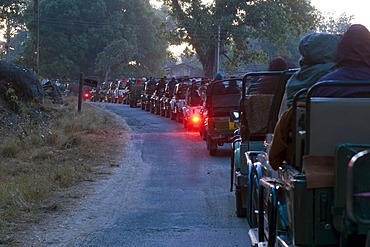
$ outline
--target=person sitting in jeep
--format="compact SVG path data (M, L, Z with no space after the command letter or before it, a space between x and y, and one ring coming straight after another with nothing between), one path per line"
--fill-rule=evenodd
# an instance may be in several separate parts
M225 90L226 94L236 94L241 93L240 89L237 84L236 80L230 80L228 87Z
M198 91L198 87L195 80L193 80L192 83L191 87L189 89L190 93L189 102L188 102L190 106L198 106L202 105L202 101Z
M174 94L175 87L177 83L177 81L175 77L172 77L168 84L168 89L169 97L172 97Z

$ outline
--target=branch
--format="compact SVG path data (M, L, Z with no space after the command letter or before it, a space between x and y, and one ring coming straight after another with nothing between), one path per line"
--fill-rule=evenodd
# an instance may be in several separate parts
M172 0L173 9L174 9L177 14L178 18L181 20L187 19L186 18L186 16L180 5L178 0Z
M233 62L229 57L227 54L223 53L222 55L224 55L234 66L238 67L238 65Z

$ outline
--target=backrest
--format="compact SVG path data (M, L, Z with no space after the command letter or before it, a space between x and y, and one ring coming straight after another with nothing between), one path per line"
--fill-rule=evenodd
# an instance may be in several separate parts
M234 94L230 94L218 95L212 95L212 107L215 108L226 108L235 107L239 107L240 98L240 94L238 93Z
M368 110L370 106L370 96L365 96L369 89L370 82L348 81L324 81L316 84L307 90L302 90L296 94L306 94L305 107L297 107L296 98L293 102L294 109L292 141L293 139L292 165L301 170L303 165L303 156L335 156L337 146L342 143L353 143L362 144L367 143L370 135L370 130L366 126L366 122L370 120L370 113ZM362 94L357 94L357 98L353 95L345 97L332 97L333 94L327 94L333 89L340 89L342 91L358 91L361 89Z
M340 143L369 143L370 139L370 130L369 126L370 118L370 98L324 98L314 97L310 99L310 107L307 113L308 121L306 154L321 156L333 156L335 152L336 146Z
M367 127L370 120L370 97L366 95L366 90L370 89L370 82L333 81L329 81L314 85L308 92L306 103L306 126L305 149L304 154L307 156L329 156L334 157L333 167L331 169L334 182L334 193L332 210L333 212L333 222L334 228L338 231L342 231L344 226L343 215L345 204L346 187L347 173L347 164L351 157L361 150L370 147L370 128ZM348 87L348 92L362 88L365 94L357 94L357 98L340 98L312 96L315 95L315 89L326 87L341 88ZM368 179L365 179L367 184ZM363 87L364 85L369 88Z
M366 92L370 92L370 81L325 81L315 85L307 92L306 107L306 137L305 154L327 156L334 156L336 147L340 143L355 143L360 144L369 142L370 132L370 128L367 127L370 120L370 95L366 96ZM336 89L340 88L341 90L345 89L349 92L361 89L363 93L361 96L344 98L344 97L339 98L331 97L320 97L318 93L331 88Z
M213 86L212 91L212 95L222 95L226 93L225 85L222 83L218 83L216 82Z
M370 149L370 144L359 144L345 143L337 146L334 163L334 194L332 210L333 212L333 225L338 231L342 231L345 223L343 220L343 213L345 208L346 200L346 191L349 192L348 190L354 182L361 184L369 184L368 181L369 172L362 169L361 167L361 172L365 175L365 179L359 176L352 176L348 170L348 166L353 156L354 156L361 152L361 151ZM366 166L367 170L370 166ZM348 179L351 181L348 183ZM351 198L351 204L353 201ZM349 175L349 177L346 176Z
M131 88L132 91L142 91L144 86L142 85L132 85Z
M219 81L216 81L210 84L207 89L207 94L206 103L208 110L208 116L229 116L230 111L237 110L239 109L240 99L241 95L239 91L232 93L226 93L226 87L224 83L229 84L230 80L237 80L241 81L241 79L234 78L236 79L227 79Z
M242 139L250 139L251 136L262 136L264 139L264 135L268 133L273 133L277 121L281 103L284 94L286 83L287 81L296 70L289 70L285 71L271 71L251 72L246 74L243 78L242 84L241 111L241 135ZM257 91L258 83L255 78L259 78L262 76L275 76L279 78L274 94L253 94ZM261 99L257 100L259 96ZM260 114L258 116L254 114ZM248 128L252 127L252 129Z
M248 130L248 136L258 135L262 135L264 137L265 134L267 134L267 124L270 111L272 102L274 95L268 94L258 94L254 95L247 95L242 105L242 110L244 114L242 115L244 124L245 122Z

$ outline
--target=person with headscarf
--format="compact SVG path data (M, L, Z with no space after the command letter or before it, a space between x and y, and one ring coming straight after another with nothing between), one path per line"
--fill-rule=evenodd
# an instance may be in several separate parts
M295 94L302 89L307 89L317 82L320 78L336 69L336 53L341 37L341 36L332 34L322 33L313 33L306 36L300 41L299 50L301 57L299 61L300 70L293 74L291 78L288 80L286 88L287 104L288 107L292 106ZM304 100L301 96L300 101Z
M270 75L268 76L263 76L258 82L257 90L257 94L274 94L274 93L276 89L279 78L279 76L274 75ZM283 57L279 56L271 60L269 64L268 71L283 71L288 69L288 63Z
M294 96L300 89L308 89L318 81L323 76L336 69L336 53L341 37L338 35L322 33L313 33L304 37L299 44L299 50L301 54L300 62L300 70L293 74L291 78L288 80L286 88L287 94L287 104L289 108L283 113L276 125L274 131L273 139L270 146L269 153L269 162L272 168L276 170L280 167L283 162L291 163L292 153L292 134L293 126L292 126L294 110L292 106ZM304 98L300 98L297 105L304 107Z
M319 82L327 80L347 80L351 81L366 80L370 80L370 33L366 27L360 24L353 24L348 29L343 36L337 50L337 69L330 73L320 78ZM313 96L336 97L350 97L370 91L369 87L323 87L315 89Z

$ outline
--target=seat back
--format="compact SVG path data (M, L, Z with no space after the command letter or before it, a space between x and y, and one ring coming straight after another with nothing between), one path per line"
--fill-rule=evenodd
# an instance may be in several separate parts
M369 143L370 131L368 125L370 121L370 98L319 98L315 97L310 99L310 107L308 116L307 142L306 149L306 154L318 156L333 156L336 148L339 143Z
M315 84L308 92L306 102L306 121L307 133L305 150L305 154L308 155L334 156L336 147L339 143L355 143L360 144L369 142L370 130L366 125L370 120L370 81L326 81ZM319 96L320 92L331 89L337 89L346 90L349 92L363 90L362 96L343 97L336 98L331 95L327 97Z
M274 95L266 94L257 94L255 95L247 95L241 107L244 114L241 116L244 118L243 121L245 123L247 132L249 137L256 135L262 136L264 138L267 133L267 124L271 106L273 99Z
M364 88L365 94L359 95L355 98L313 97L316 88L325 87L350 87L349 91L356 87L370 86L370 82L349 82L329 81L315 86L309 90L306 103L306 125L305 156L329 156L334 157L334 161L332 165L332 176L334 181L333 186L334 187L332 211L334 228L340 232L344 229L343 213L345 208L346 187L347 175L347 164L352 157L365 148L370 147L370 129L368 126L370 119L370 97L366 96L366 89ZM306 179L309 180L308 174Z
M207 95L208 93L207 99L209 106L208 112L210 117L215 116L229 116L230 111L237 110L239 109L240 99L241 95L240 92L228 93L226 92L226 88L225 83L228 84L232 80L241 80L236 78L234 79L227 79L219 81L214 82L213 84L209 85L210 89L207 89Z

